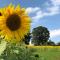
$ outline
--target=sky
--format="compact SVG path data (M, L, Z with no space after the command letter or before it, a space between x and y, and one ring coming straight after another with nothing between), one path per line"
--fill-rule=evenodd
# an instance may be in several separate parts
M31 30L32 32L33 28L35 28L39 26L43 26L47 28L48 28L48 29L50 32L50 39L55 42L55 43L60 42L60 0L0 0L0 7L4 7L10 4L11 3L15 5L15 6L19 4L20 4L21 8L25 8L27 10L25 11L29 13L28 14L30 17L32 21L31 26Z

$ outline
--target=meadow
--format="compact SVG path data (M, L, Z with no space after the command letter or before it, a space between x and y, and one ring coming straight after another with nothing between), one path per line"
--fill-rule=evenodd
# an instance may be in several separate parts
M60 60L60 46L29 46L29 48L32 48L36 50L37 51L33 54L36 54L36 60Z
M60 60L60 46L34 46L28 45L22 44L24 45L17 46L11 45L13 46L7 46L7 49L5 45L7 43L1 42L4 44L0 44L0 49L1 47L0 52L0 60Z

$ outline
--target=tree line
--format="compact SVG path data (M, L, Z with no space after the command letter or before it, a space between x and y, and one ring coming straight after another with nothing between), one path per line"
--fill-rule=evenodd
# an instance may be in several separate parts
M39 26L35 28L32 30L32 33L27 33L29 34L25 35L25 38L23 40L25 43L26 44L28 45L31 39L31 43L35 45L36 46L47 46L45 45L52 46L60 46L60 42L57 43L57 44L53 41L49 39L50 37L50 33L48 29L48 28L41 26Z

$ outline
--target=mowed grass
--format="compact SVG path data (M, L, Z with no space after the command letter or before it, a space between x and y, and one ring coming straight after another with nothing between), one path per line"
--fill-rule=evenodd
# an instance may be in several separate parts
M37 51L33 54L35 54L39 56L35 58L38 58L35 60L60 60L60 46L29 46L29 48L33 48Z

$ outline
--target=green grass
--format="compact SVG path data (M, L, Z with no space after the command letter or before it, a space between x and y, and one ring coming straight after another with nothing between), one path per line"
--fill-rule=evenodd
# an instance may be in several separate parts
M13 45L9 46L11 45L8 46L8 44L5 50L5 47L4 42L1 42L4 44L0 44L1 49L0 47L1 50L0 51L1 56L0 54L0 60L2 59L5 60L60 60L60 46L31 46L21 45L17 46ZM4 49L3 50L3 48L4 48Z
M60 60L60 47L45 47L41 46L39 47L29 47L31 48L35 48L33 49L38 50L33 54L38 54L40 56L36 58L38 59L35 60Z

